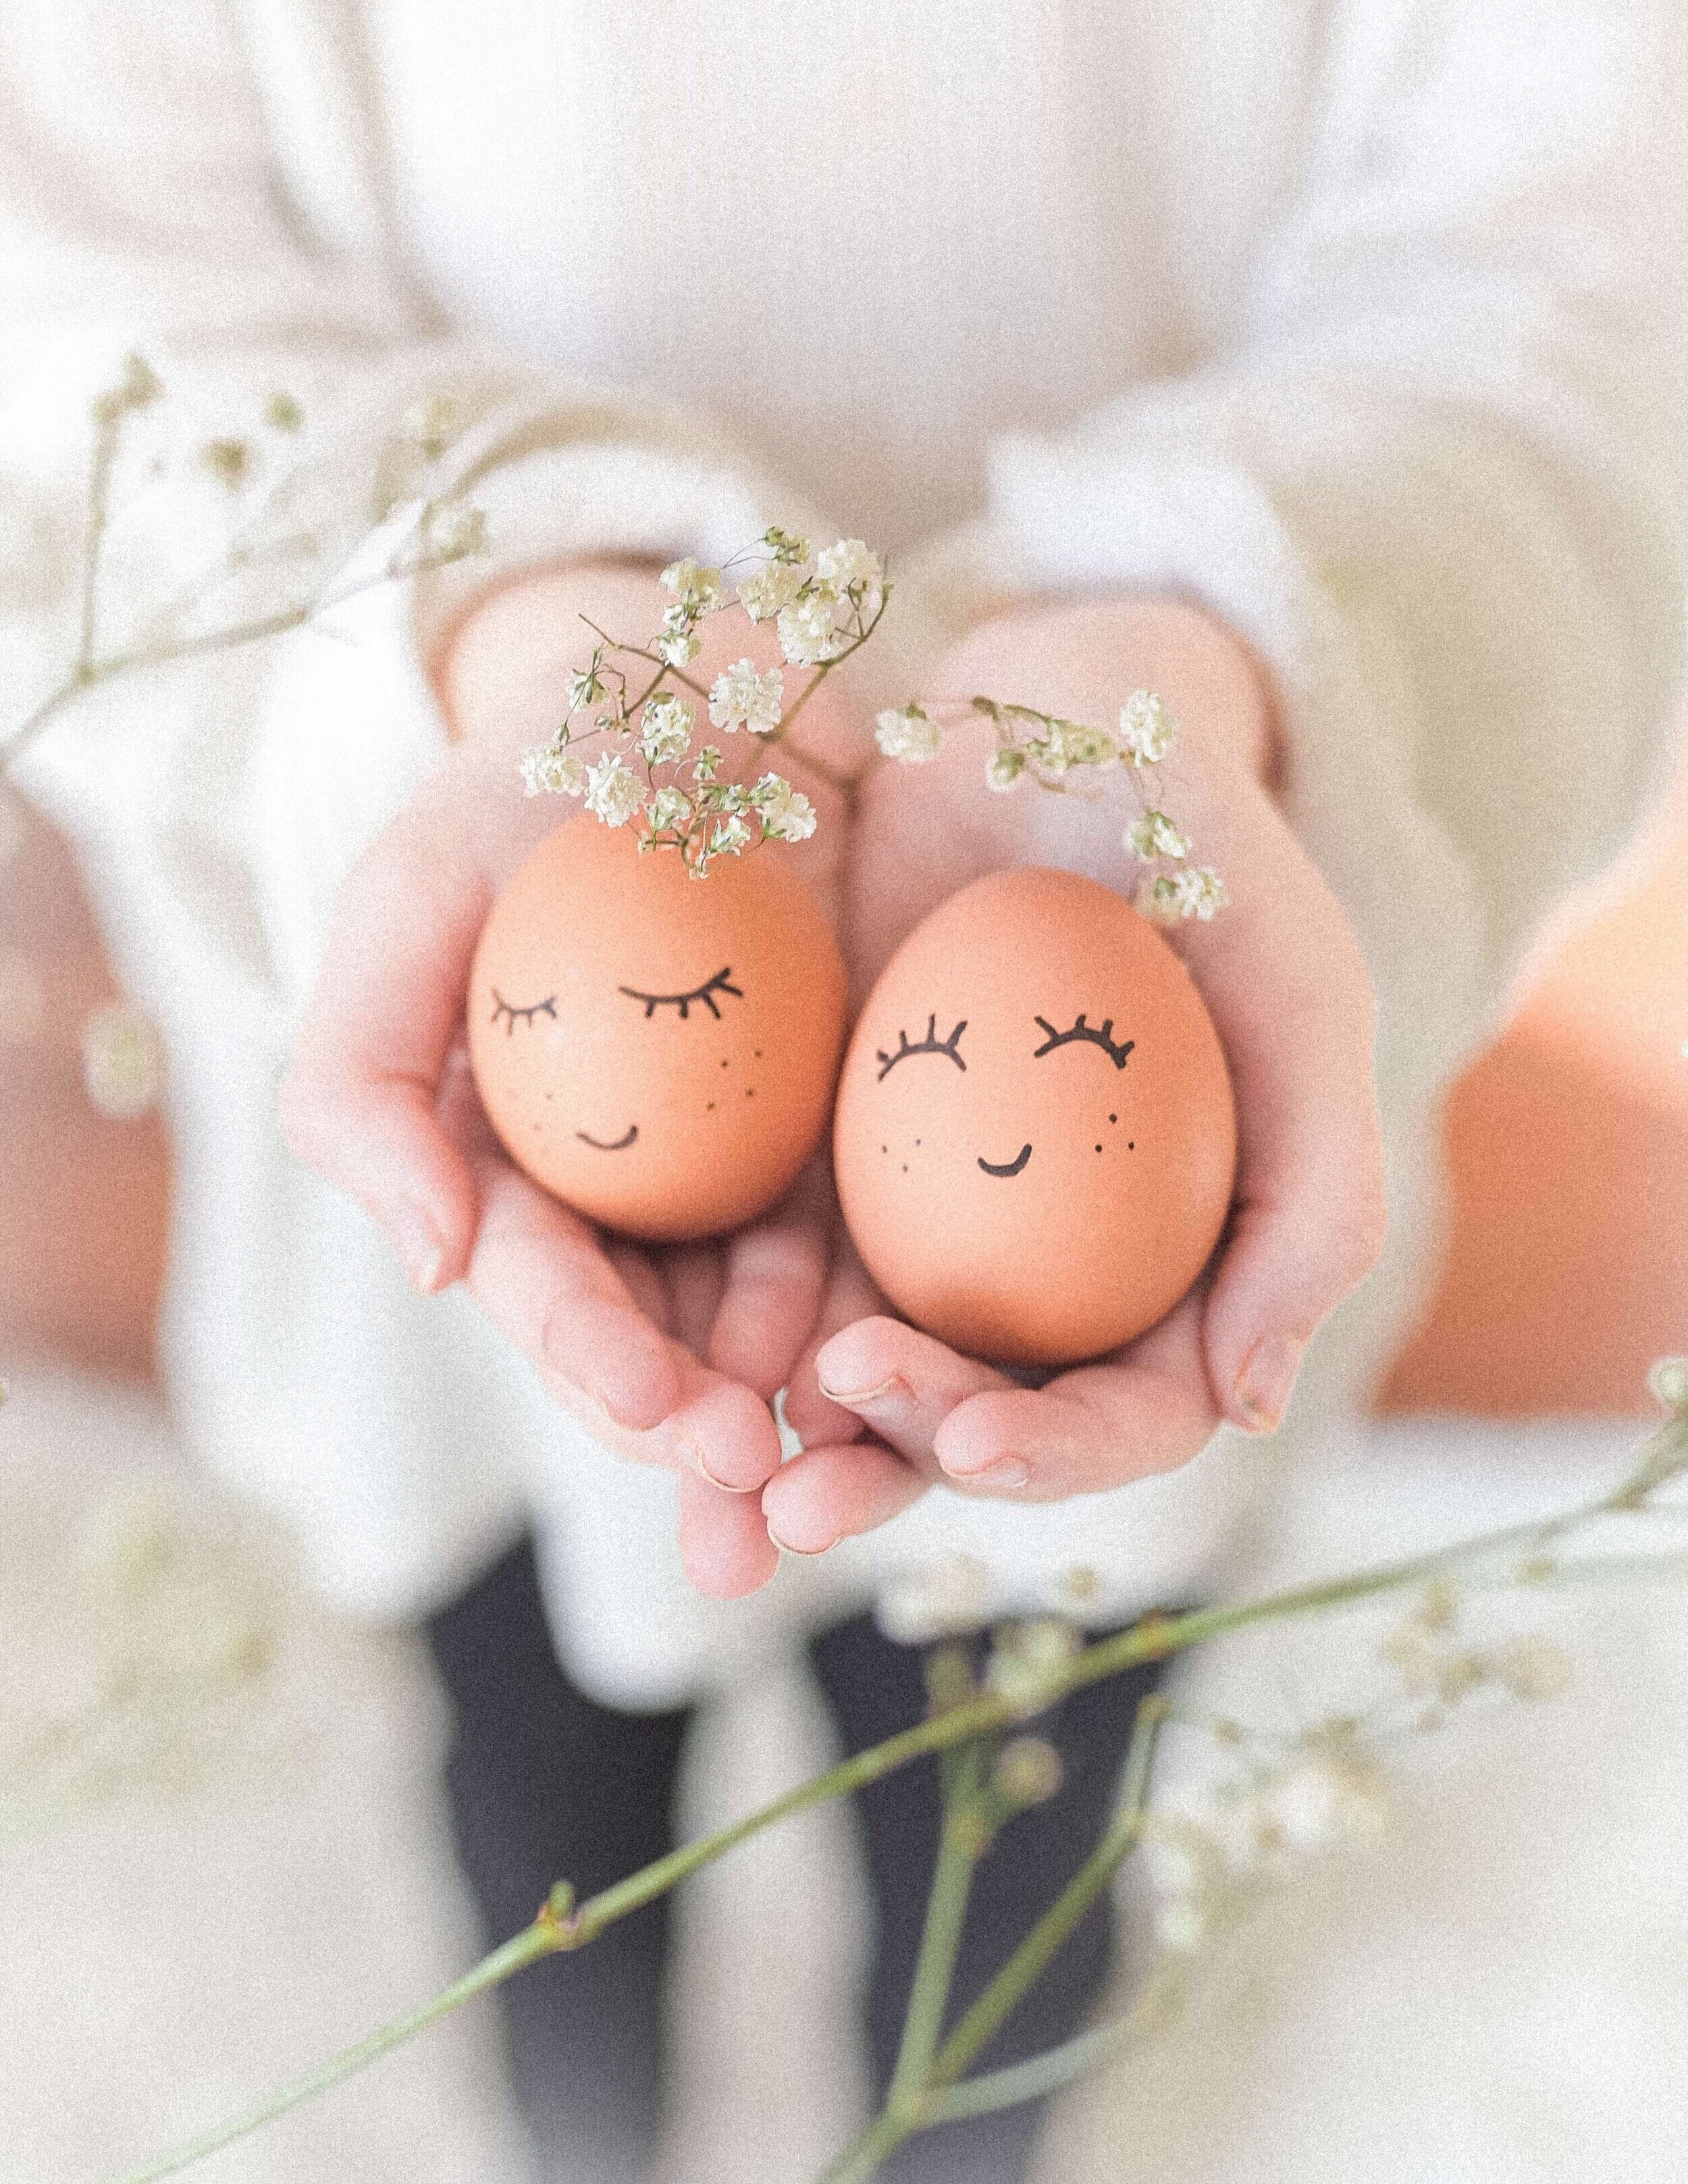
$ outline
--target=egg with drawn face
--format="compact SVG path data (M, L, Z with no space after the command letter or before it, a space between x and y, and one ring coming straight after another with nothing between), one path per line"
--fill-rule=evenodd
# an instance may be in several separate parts
M782 845L766 844L741 858L720 858L697 880L674 851L641 852L631 827L612 829L584 814L556 830L530 855L499 894L478 942L469 987L470 1062L486 1113L513 1160L559 1199L609 1228L642 1240L688 1240L731 1231L766 1210L791 1184L824 1135L843 1039L846 976L831 929Z
M889 1299L915 1323L972 1355L1009 1363L1056 1365L1104 1354L1154 1325L1189 1290L1209 1259L1228 1215L1235 1165L1235 1117L1226 1061L1214 1027L1188 972L1167 942L1121 898L1089 878L1050 869L1023 869L989 875L942 904L902 944L866 1000L844 1064L833 1124L836 1177L845 1220L866 1266Z

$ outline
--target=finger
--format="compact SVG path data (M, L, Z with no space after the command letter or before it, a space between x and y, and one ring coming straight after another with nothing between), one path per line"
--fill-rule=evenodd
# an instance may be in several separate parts
M1227 1049L1238 1094L1239 1168L1232 1220L1216 1268L1205 1329L1204 1353L1217 1400L1232 1422L1253 1431L1271 1431L1283 1416L1306 1346L1321 1321L1374 1265L1386 1231L1386 1204L1373 1061L1373 998L1364 960L1337 905L1274 814L1262 824L1266 840L1252 851L1249 892L1185 948Z
M884 1301L850 1245L839 1234L834 1261L824 1288L815 1329L786 1382L785 1414L791 1429L805 1446L838 1444L861 1438L866 1429L862 1421L823 1391L816 1370L818 1354L841 1329L883 1312Z
M338 902L319 978L280 1095L281 1123L289 1145L304 1162L361 1201L386 1228L414 1284L427 1293L460 1277L467 1263L475 1228L475 1196L468 1165L437 1120L436 1096L444 1062L459 1030L470 961L491 898L486 882L452 845L437 842L426 812L419 807L393 825L348 876Z
M830 1338L817 1357L815 1368L820 1385L833 1402L855 1417L905 1460L932 1472L935 1436L952 1410L987 1390L1007 1389L1013 1384L997 1369L959 1354L932 1336L882 1314L856 1322Z
M1154 1331L1111 1361L1069 1371L1036 1391L1004 1386L978 1394L955 1407L935 1431L933 1451L950 1483L970 1493L1039 1501L1102 1490L1180 1465L1201 1451L1220 1421L1208 1384L1201 1349L1202 1295L1189 1295Z
M769 1406L749 1389L705 1367L677 1343L672 1348L680 1384L680 1401L658 1436L662 1458L679 1468L695 1472L718 1490L754 1498L781 1465L783 1453L778 1429Z
M786 1383L816 1323L828 1272L829 1190L822 1174L811 1173L774 1216L734 1235L726 1249L725 1282L709 1341L708 1357L718 1370L745 1383L768 1400Z
M726 1278L721 1250L716 1245L677 1245L661 1255L658 1266L669 1300L669 1327L674 1337L699 1359L708 1357L710 1335L722 1296Z
M682 1558L688 1577L698 1591L714 1599L734 1599L756 1591L777 1573L779 1552L769 1537L759 1502L755 1497L720 1491L694 1473L682 1471L679 1480L679 1539Z
M504 1160L488 1159L477 1168L482 1198L480 1225L467 1270L470 1287L485 1312L560 1393L559 1383L585 1394L616 1425L637 1432L648 1432L666 1421L682 1399L682 1383L671 1345L640 1311L588 1226Z
M898 1516L927 1491L928 1481L917 1469L881 1443L863 1440L850 1444L809 1449L784 1464L764 1488L760 1504L770 1535L778 1547L803 1555L820 1555L844 1538L869 1531Z
M601 1242L608 1260L626 1286L634 1304L657 1327L671 1334L670 1292L649 1252L643 1247L605 1235Z

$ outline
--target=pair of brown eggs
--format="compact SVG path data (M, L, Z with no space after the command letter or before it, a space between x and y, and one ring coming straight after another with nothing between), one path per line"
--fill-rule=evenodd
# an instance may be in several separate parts
M840 1067L847 1008L845 971L826 920L779 847L716 863L700 883L671 854L641 854L632 833L581 816L548 838L509 881L487 921L471 976L468 1033L474 1075L488 1117L515 1161L554 1195L610 1228L640 1239L679 1242L732 1231L776 1204L816 1150L833 1112L834 1171L844 1219L863 1262L889 1301L916 1324L971 1354L1007 1362L1053 1365L1102 1354L1156 1323L1191 1286L1212 1252L1229 1207L1235 1162L1234 1106L1222 1047L1200 995L1173 950L1119 896L1064 871L1017 868L980 879L940 905L904 942L867 997Z

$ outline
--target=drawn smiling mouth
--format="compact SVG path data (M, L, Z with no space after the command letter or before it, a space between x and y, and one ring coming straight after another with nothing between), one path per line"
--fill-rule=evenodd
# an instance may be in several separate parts
M574 1134L580 1140L598 1150L612 1152L630 1147L637 1139L638 1134L638 1124L630 1125L625 1135L612 1142L599 1140L583 1130L578 1130Z
M1029 1142L1023 1145L1019 1153L1011 1162L1000 1164L989 1162L980 1156L978 1164L984 1173L996 1177L1011 1178L1017 1175L1023 1170L1030 1158L1033 1148Z

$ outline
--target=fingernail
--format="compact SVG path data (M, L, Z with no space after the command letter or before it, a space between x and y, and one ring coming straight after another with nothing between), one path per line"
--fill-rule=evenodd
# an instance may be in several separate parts
M828 1540L820 1546L810 1547L799 1547L783 1539L769 1525L768 1535L771 1540L781 1552L806 1558L815 1558L825 1554L838 1543L836 1539Z
M431 1221L416 1207L402 1207L391 1223L391 1232L407 1276L413 1288L422 1296L432 1295L439 1287L443 1256L441 1243Z
M1028 1484L1032 1477L1031 1466L1019 1457L1006 1457L974 1469L961 1469L946 1462L943 1467L958 1484L1006 1490L1018 1490Z
M1287 1335L1277 1334L1262 1339L1247 1356L1236 1384L1235 1399L1245 1429L1263 1435L1276 1431L1290 1401L1305 1354L1306 1344Z
M765 1479L754 1484L740 1485L719 1476L710 1467L702 1446L694 1441L687 1444L684 1452L685 1460L710 1484L721 1490L736 1495L760 1492Z
M911 1393L908 1384L900 1374L893 1373L875 1385L863 1389L842 1389L830 1385L816 1373L822 1393L833 1401L846 1406L853 1407L906 1398Z

